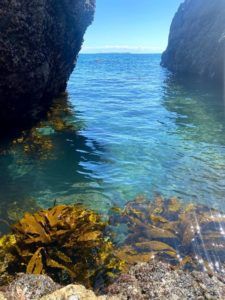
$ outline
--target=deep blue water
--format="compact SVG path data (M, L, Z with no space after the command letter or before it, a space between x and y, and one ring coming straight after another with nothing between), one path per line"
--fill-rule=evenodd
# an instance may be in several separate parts
M160 67L160 55L102 54L80 55L77 66L68 83L68 99L71 107L69 116L65 114L65 120L76 127L78 131L56 131L47 121L45 126L37 129L40 134L52 141L51 156L45 157L28 153L19 145L10 146L2 143L2 153L0 157L0 194L2 206L10 208L14 202L18 206L27 199L34 199L42 206L51 206L56 199L57 203L69 203L82 202L98 210L105 211L114 204L123 206L126 202L141 194L145 194L151 198L158 192L166 197L177 196L186 201L204 203L214 207L224 209L225 189L225 108L223 94L215 87L190 79L177 78L165 69Z

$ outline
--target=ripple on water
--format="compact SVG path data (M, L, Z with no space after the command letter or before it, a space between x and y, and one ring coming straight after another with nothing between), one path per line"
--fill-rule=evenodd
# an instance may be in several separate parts
M67 203L82 202L90 207L102 212L107 212L110 207L115 204L122 206L139 194L145 194L150 197L159 192L167 197L174 196L182 197L187 202L192 201L202 203L217 208L224 209L225 184L225 112L223 98L215 87L186 79L176 78L160 66L160 55L117 55L97 54L95 55L80 55L77 67L72 75L68 85L68 95L56 100L47 118L39 124L30 132L24 133L13 142L1 142L0 171L0 198L4 211L14 202L20 199L22 207L28 198L35 198L40 206L50 206L53 201Z

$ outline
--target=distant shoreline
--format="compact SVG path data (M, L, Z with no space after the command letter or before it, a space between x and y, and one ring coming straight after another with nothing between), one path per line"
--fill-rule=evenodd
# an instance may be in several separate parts
M80 52L79 55L98 55L96 54L101 55L99 54L104 55L119 55L117 54L122 55L162 55L162 53L141 53L135 52L137 53L133 52L96 52L90 53L84 52Z

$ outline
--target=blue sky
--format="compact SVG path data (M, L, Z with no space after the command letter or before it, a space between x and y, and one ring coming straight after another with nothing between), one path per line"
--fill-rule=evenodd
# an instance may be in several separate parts
M158 53L163 51L167 45L169 30L172 19L180 4L184 0L97 0L97 5L94 23L89 28L85 36L85 40L82 51L84 53L109 52L132 52L137 53L141 52L148 53Z

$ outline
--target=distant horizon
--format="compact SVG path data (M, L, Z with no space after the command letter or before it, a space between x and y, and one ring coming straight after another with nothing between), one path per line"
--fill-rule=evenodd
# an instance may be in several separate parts
M82 52L82 51L78 54L80 55L84 55L99 54L125 54L123 55L130 54L146 55L162 55L164 51L160 52L141 52L143 53L139 52Z
M164 52L167 48L169 32L172 20L179 6L185 0L172 0L168 1L162 0L142 0L141 3L134 0L96 0L96 11L94 20L92 24L88 29L84 37L84 42L81 53L91 54L98 53L120 53L127 52L131 53L156 54Z

